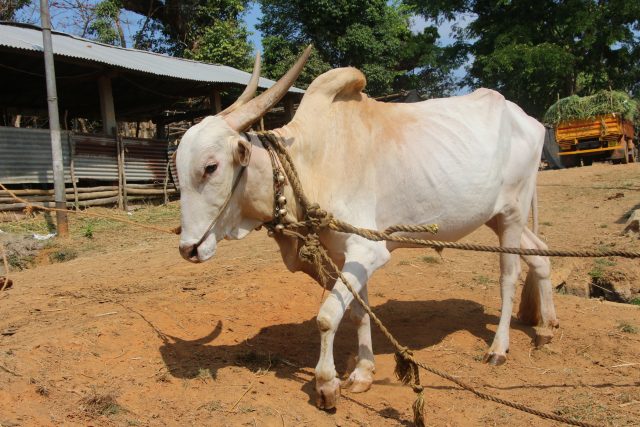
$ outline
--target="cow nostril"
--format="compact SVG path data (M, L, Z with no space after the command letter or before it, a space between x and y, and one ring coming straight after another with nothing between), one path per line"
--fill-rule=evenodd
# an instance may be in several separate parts
M198 245L193 244L195 245L180 245L179 250L184 259L185 259L192 262L197 262L199 261L198 256Z
M189 253L189 257L193 259L197 259L198 258L198 254L197 249L198 249L197 245L192 245L191 249Z

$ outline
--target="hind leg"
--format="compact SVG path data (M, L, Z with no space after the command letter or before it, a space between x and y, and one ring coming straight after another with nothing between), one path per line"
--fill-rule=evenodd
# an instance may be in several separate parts
M506 354L509 348L509 332L514 300L516 282L520 274L520 260L518 255L510 254L500 254L500 276L501 296L502 300L500 321L493 341L483 360L493 365L502 365L506 360ZM521 217L516 210L505 214L500 214L487 223L498 235L502 247L519 247L523 228Z
M553 301L553 293L550 278L550 262L548 257L536 256L522 256L523 260L528 264L529 268L522 294L519 308L518 317L521 321L535 327L536 334L535 345L539 347L551 341L553 337L553 330L559 326ZM539 239L534 233L525 228L521 242L521 247L529 249L547 249L546 244Z

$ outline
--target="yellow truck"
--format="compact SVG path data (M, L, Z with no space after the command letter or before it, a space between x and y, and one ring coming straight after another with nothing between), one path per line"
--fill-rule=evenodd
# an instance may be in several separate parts
M623 119L619 114L613 113L594 117L594 119L584 120L578 120L562 122L556 125L555 135L559 148L559 153L562 163L566 167L585 165L590 165L595 161L611 161L615 163L629 163L638 161L637 139L634 134L634 128L631 122Z

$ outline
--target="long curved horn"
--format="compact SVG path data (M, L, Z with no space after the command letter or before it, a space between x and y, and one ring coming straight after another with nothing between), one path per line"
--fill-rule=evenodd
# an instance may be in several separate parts
M242 94L238 98L234 103L216 115L224 116L250 101L254 96L257 90L261 71L261 59L260 54L261 53L257 52L252 73L250 80Z
M312 49L312 45L309 45L288 72L269 89L250 101L246 104L225 116L224 118L231 128L237 131L243 131L248 128L283 98L298 77L302 71L310 55Z

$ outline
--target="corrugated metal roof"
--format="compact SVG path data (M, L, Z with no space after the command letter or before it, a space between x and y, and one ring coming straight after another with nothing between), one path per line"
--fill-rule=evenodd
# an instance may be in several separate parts
M111 46L75 36L53 31L52 40L54 55L75 58L156 75L199 82L247 84L250 78L250 74L228 66L210 64L178 58L160 54L138 50ZM41 29L37 26L21 24L0 23L0 46L18 49L43 52ZM259 88L269 88L276 82L262 77L259 82ZM304 94L303 90L293 87L289 91Z

